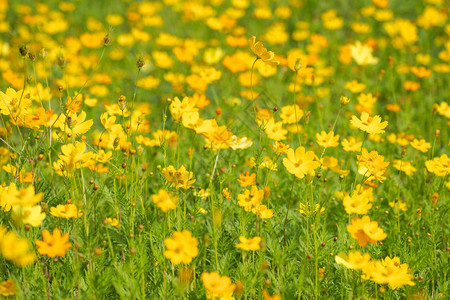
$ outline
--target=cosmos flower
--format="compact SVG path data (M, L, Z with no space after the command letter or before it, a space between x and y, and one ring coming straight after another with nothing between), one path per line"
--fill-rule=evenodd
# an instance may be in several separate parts
M378 223L375 221L371 221L369 216L365 215L361 219L357 216L352 219L352 224L347 226L347 231L351 234L352 238L356 239L358 243L361 247L365 247L369 243L375 244L379 241L383 240L388 236L382 229L378 227Z
M191 232L188 230L184 230L181 232L173 232L171 238L165 238L164 242L166 249L164 252L164 256L168 259L170 259L173 264L177 265L181 263L187 264L191 263L192 259L198 255L198 242L197 238L193 237Z
M57 228L55 228L52 235L47 229L42 232L42 236L43 240L35 240L35 243L38 247L37 251L42 255L45 255L52 258L57 257L55 256L61 257L65 256L66 252L72 245L72 243L68 242L69 237L69 233L65 233L64 235L61 235L61 231Z
M254 36L249 39L249 46L255 55L264 62L270 65L278 65L281 63L278 61L274 60L274 54L272 51L268 51L262 44L261 41L256 42L256 37Z

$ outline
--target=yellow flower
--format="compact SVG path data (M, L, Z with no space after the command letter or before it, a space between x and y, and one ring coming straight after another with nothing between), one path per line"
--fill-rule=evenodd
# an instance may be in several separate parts
M62 258L66 253L66 252L72 245L72 243L68 242L69 237L69 233L65 233L62 237L61 232L57 227L53 231L53 236L48 230L44 230L42 233L43 240L35 240L35 243L38 247L37 251L42 255L45 255L49 257L53 258L57 256Z
M51 207L50 211L51 215L52 215L56 217L68 219L71 218L78 218L82 216L84 214L77 207L76 205L72 204L68 204L64 205L57 205L57 207Z
M359 215L367 214L370 209L372 206L372 204L368 202L370 202L370 198L368 197L363 193L357 193L356 191L350 196L347 194L344 196L343 203L344 206L347 214L351 215L352 214L361 214Z
M105 217L104 224L106 225L108 224L114 227L118 228L120 227L119 220L116 218L111 218L107 217L106 219Z
M265 127L265 132L267 135L269 139L276 141L284 140L286 139L286 135L288 132L287 130L283 129L283 122L279 121L280 122L275 122L275 121L272 117L267 123Z
M433 160L429 160L425 162L425 165L428 171L433 173L437 176L443 177L450 173L450 159L447 154L444 154L439 157L435 157Z
M86 144L83 142L77 142L74 144L61 145L61 150L62 154L57 155L61 159L53 163L53 168L58 174L62 176L66 176L71 177L74 171L80 168L85 167L91 164L91 159L93 155L93 152L86 152Z
M418 150L424 153L428 152L428 150L432 147L430 143L426 142L426 140L422 139L421 140L415 139L410 143L411 146L417 150Z
M86 117L86 113L85 111L81 111L79 115L73 114L68 115L70 116L61 115L61 121L59 126L61 130L67 134L71 134L75 137L77 137L87 132L91 128L93 124L93 120L92 119L85 121Z
M272 51L268 51L262 44L260 41L256 42L256 37L254 36L249 39L249 46L255 55L264 62L270 65L278 65L281 63L278 61L274 60L274 54Z
M41 206L37 205L32 207L24 207L20 205L12 207L11 219L13 220L15 224L19 226L28 224L34 227L40 226L46 215L45 213L41 213Z
M373 49L367 45L363 44L359 41L358 40L355 44L350 46L351 55L358 65L363 65L361 66L377 64L378 63L378 59L372 56Z
M411 176L416 172L416 168L412 165L410 161L393 160L392 162L392 166L396 169L400 171L405 173L407 176Z
M391 289L395 289L400 288L405 285L412 286L416 284L411 280L413 277L409 272L409 268L407 264L401 264L399 258L395 257L391 259L390 257L386 257L383 261L375 261L372 268L368 269L367 276L369 276L371 280L379 284L388 284Z
M320 166L320 163L314 160L316 156L315 156L314 152L310 151L305 152L305 148L300 146L294 151L292 148L288 150L287 154L287 158L283 158L283 164L286 168L289 173L293 174L297 177L301 179L306 175L311 175L312 177L315 173L314 170Z
M191 178L193 177L193 172L188 172L184 166L181 166L177 171L173 166L169 166L169 167L162 169L162 173L165 179L169 182L172 187L179 188L188 189L196 180Z
M18 291L17 287L13 279L9 279L5 281L0 283L0 295L5 296L3 297L11 296L17 293Z
M27 93L23 90L18 90L17 92L11 88L7 88L6 93L0 92L0 113L4 115L11 115L15 119L21 116L28 114L27 110L32 104L31 98L29 93Z
M243 194L239 194L238 197L238 205L244 208L245 211L249 212L255 207L259 206L264 197L264 190L259 190L256 185L252 186L250 190L246 189Z
M216 151L220 149L226 149L230 147L233 141L233 133L225 126L214 126L207 131L208 132L202 133L205 136L207 145L208 147L212 147L213 150Z
M11 231L8 232L6 228L2 225L0 225L0 253L5 259L10 261L16 265L21 267L31 265L36 259L34 252L30 252L31 248L30 242L24 238L19 238L15 232Z
M389 162L384 161L384 156L379 155L377 151L372 151L369 153L367 149L363 148L361 154L362 155L357 155L358 162L358 170L359 174L364 175L362 176L368 177L368 180L375 179L381 182L387 178L384 175L386 167L389 165Z
M353 251L348 253L348 255L342 252L338 253L339 254L335 256L335 259L336 263L343 265L349 269L360 270L364 269L371 259L370 254L366 253L362 255L360 251Z
M252 212L257 215L262 219L269 219L273 217L274 213L272 209L268 209L266 205L259 205L259 206L252 209Z
M359 119L354 115L352 116L351 125L361 130L370 134L377 134L386 132L383 129L388 125L388 121L381 122L381 117L377 115L371 118L367 112L362 112L361 117L361 119Z
M178 197L172 195L172 193L168 193L165 189L160 189L157 194L152 195L151 197L156 206L157 206L164 212L168 212L166 211L176 209L176 204L178 203L179 199Z
M248 239L243 236L240 236L239 239L240 243L236 245L236 248L241 249L247 251L251 251L260 250L261 248L260 246L261 242L261 238L259 237L250 238Z
M191 112L195 112L199 110L195 107L196 102L195 100L189 97L184 97L181 102L178 97L175 97L171 102L169 109L174 120L178 122L182 117L183 113Z
M362 83L360 83L356 80L352 80L354 81L345 82L347 83L343 87L353 93L359 93L363 91L366 87L366 84Z
M236 180L240 183L241 187L243 187L252 186L254 183L255 185L256 177L256 173L252 173L250 176L248 170L244 176L244 174L240 174L238 179Z
M303 117L304 113L297 104L293 105L288 105L281 108L281 111L280 116L283 120L283 124L293 124L298 122Z
M369 243L375 244L379 241L383 240L388 236L382 229L378 227L378 223L375 221L371 221L369 216L365 215L361 219L357 216L352 219L352 224L347 226L347 231L351 234L352 238L356 239L360 247L365 247Z
M173 232L171 238L165 238L164 242L166 249L164 252L164 256L168 259L170 259L173 264L177 265L181 263L187 264L191 263L192 259L198 256L198 242L197 238L193 237L191 232L188 230L184 230L181 232Z
M316 137L317 143L321 146L325 148L333 147L337 147L339 144L339 135L334 135L334 131L330 131L329 134L322 130L320 134L318 133L316 133Z
M9 211L13 206L32 207L38 203L42 201L43 195L42 193L35 194L34 186L30 186L26 188L17 189L16 184L12 183L6 188L0 186L0 208L4 211Z
M344 151L351 152L361 152L362 142L357 141L354 137L348 137L350 138L343 139L341 143L342 147L343 147Z
M228 300L234 299L232 296L235 289L235 284L232 284L231 279L227 276L220 276L220 274L216 272L206 273L208 272L203 272L201 276L204 285L207 292L207 299L217 300L224 299L230 299Z

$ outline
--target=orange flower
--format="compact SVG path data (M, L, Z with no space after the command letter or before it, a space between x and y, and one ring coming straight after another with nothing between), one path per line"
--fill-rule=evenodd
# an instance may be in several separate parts
M43 240L35 240L35 242L38 247L37 251L42 255L46 255L49 257L53 258L57 256L61 257L65 255L67 250L72 246L72 243L68 242L69 237L69 233L65 233L65 234L61 236L61 231L57 228L55 228L52 236L48 230L44 230L42 233Z

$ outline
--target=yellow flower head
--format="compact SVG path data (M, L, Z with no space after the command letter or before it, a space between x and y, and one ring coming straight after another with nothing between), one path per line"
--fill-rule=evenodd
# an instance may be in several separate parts
M69 233L65 233L65 234L61 236L61 232L57 227L53 231L53 236L48 230L44 230L42 233L43 240L35 240L35 243L38 247L37 251L42 255L45 255L49 257L53 258L57 256L62 258L66 253L66 252L72 245L72 243L68 242L69 237Z
M64 205L57 205L57 207L51 207L50 211L51 215L52 215L56 217L68 219L71 218L78 218L82 216L84 214L77 207L76 205L72 204L68 204Z
M207 292L207 299L234 299L232 296L236 286L232 284L231 279L227 276L220 276L220 274L216 272L206 273L208 272L203 272L201 276L204 285Z
M172 210L176 208L176 206L177 202L178 204L179 198L175 196L163 189L160 189L157 194L152 195L151 197L156 206L158 206L163 212L167 212L168 210Z
M261 243L261 239L260 237L248 238L248 239L243 236L240 236L239 239L240 243L236 245L236 248L241 249L247 251L252 251L259 250L261 249L260 245Z
M274 53L271 51L269 51L263 46L261 41L256 42L256 37L254 36L249 39L249 46L255 55L264 62L271 65L278 65L281 63L278 61L274 60Z
M379 241L383 240L388 236L382 229L378 227L378 223L375 221L371 221L369 216L365 215L361 219L358 217L354 217L351 224L347 226L347 231L351 234L352 238L356 239L358 243L361 247L365 247L369 243L375 244Z
M170 238L165 238L164 242L166 249L164 252L164 256L168 259L170 259L172 263L177 265L181 263L187 264L191 263L192 259L197 256L199 252L198 247L198 242L197 238L193 237L191 232L188 230L184 230L181 232L173 232L172 237Z

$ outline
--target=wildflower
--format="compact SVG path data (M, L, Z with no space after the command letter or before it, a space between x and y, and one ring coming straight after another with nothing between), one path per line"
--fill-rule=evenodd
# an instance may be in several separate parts
M239 239L240 243L236 245L236 248L241 249L247 251L252 251L259 250L261 249L260 245L261 241L261 238L260 237L248 238L248 239L243 236L240 236Z
M17 293L18 291L17 287L13 279L9 279L3 282L0 282L0 295L4 296L5 297L11 296Z
M341 96L340 99L340 103L343 105L347 105L350 101L350 99L346 96Z
M405 173L407 176L411 176L416 172L416 168L412 165L410 161L393 160L392 162L392 166L396 169L400 171Z
M16 265L22 267L27 266L35 262L36 258L34 252L30 252L31 246L28 240L24 238L19 238L15 232L11 231L7 231L6 227L0 224L0 253L5 259L10 261Z
M244 208L244 210L248 212L252 210L255 207L259 206L264 197L264 190L259 190L256 185L252 186L250 190L246 189L243 194L239 194L238 197L238 205Z
M92 158L93 154L92 152L86 152L86 144L83 142L75 142L75 144L69 144L61 146L61 150L62 154L57 155L61 159L53 163L53 167L58 174L62 176L71 176L74 171L80 168L87 166L91 163L90 159Z
M370 254L366 253L362 255L360 251L352 251L347 254L349 255L342 252L338 253L339 254L335 256L335 259L336 263L343 265L349 269L360 270L364 269L367 264L370 260L371 259Z
M61 231L57 228L55 228L52 235L47 229L42 232L42 236L43 240L35 240L35 243L38 247L37 251L42 255L45 255L49 257L53 258L57 256L62 258L66 253L66 252L72 245L72 243L68 242L69 237L69 233L65 233L65 234L61 236Z
M211 300L220 299L234 299L232 296L237 285L231 283L231 279L227 276L220 276L220 274L216 272L206 273L208 272L203 272L201 276L204 285L207 292L207 299L213 299Z
M58 205L55 207L51 207L50 211L51 215L55 216L56 217L68 219L71 218L78 218L82 216L84 214L77 207L76 205L72 204L68 204L64 205Z
M256 42L256 37L254 36L249 39L249 46L255 55L264 62L270 65L278 65L281 63L278 61L274 60L274 54L272 51L268 51L267 49L263 47L262 43L260 41Z
M370 269L367 273L371 280L379 284L388 284L391 289L395 289L400 288L405 285L412 286L416 284L412 281L413 276L409 272L409 268L407 264L401 264L399 258L395 256L394 258L387 257L383 260L374 262L374 267Z
M9 211L13 206L32 207L38 203L42 201L43 195L42 193L35 194L34 186L30 186L26 188L21 188L17 189L15 183L11 183L8 187L4 188L5 187L0 186L0 208L4 211Z
M275 144L273 145L271 144L269 145L272 149L274 151L277 153L287 154L287 152L290 147L290 145L282 143L283 142L275 142Z
M354 81L345 82L347 83L343 87L353 93L359 93L363 91L366 87L366 84L362 83L360 83L356 80L352 80Z
M384 133L384 128L388 125L388 121L381 122L381 117L377 115L377 116L372 117L371 118L367 112L362 112L361 117L359 120L356 116L352 115L351 125L361 130L370 134L375 134Z
M389 201L389 206L395 209L395 211L405 211L407 210L407 206L406 203L400 200L395 199L394 201Z
M230 147L233 141L233 133L225 126L214 126L209 130L205 133L203 133L206 139L208 144L212 147L212 149L216 151L220 149L226 149Z
M419 67L413 66L412 68L411 66L411 71L416 77L421 78L427 78L431 77L432 73L431 70L430 70L423 66Z
M198 242L197 238L193 237L191 232L188 230L184 230L181 232L173 232L171 238L165 238L164 242L166 249L164 252L164 256L168 259L170 259L172 263L177 265L181 263L187 264L191 263L192 259L198 255Z
M439 157L436 157L432 159L434 160L429 160L425 162L425 165L428 171L435 174L437 176L443 177L450 173L450 159L447 154L444 154Z
M231 141L230 146L233 150L242 149L246 149L250 147L253 143L248 137L244 137L246 136L240 138L234 135L233 134Z
M66 110L72 114L76 114L80 111L81 107L82 100L77 100L77 96L72 99L69 95L65 103L66 107Z
M263 298L265 300L282 300L282 297L281 296L277 294L273 294L272 296L267 292L268 291L264 289L262 292Z
M272 209L268 209L266 205L259 205L259 206L252 208L252 212L258 216L262 219L269 219L273 217L274 213Z
M162 169L162 173L164 177L169 183L172 187L179 188L188 189L190 185L194 183L197 180L193 179L192 180L193 174L193 172L188 172L184 166L181 166L177 171L173 166L169 166L169 167Z
M6 93L0 92L0 114L7 115L11 115L12 119L16 119L29 113L28 110L32 104L32 101L29 93L26 93L25 90L20 90L16 91L11 88L7 88Z
M351 234L352 238L356 239L358 243L361 247L365 247L369 243L375 244L379 241L383 240L388 236L382 229L378 227L378 223L375 221L371 221L369 216L365 215L361 219L357 216L352 219L352 224L347 226L347 231Z
M318 133L316 133L316 137L317 143L321 146L325 148L333 147L337 147L339 144L339 135L334 135L334 131L330 131L329 134L322 130L320 134Z
M194 112L198 110L195 106L196 101L189 97L184 97L181 102L178 97L175 97L171 102L169 109L171 113L171 114L175 121L181 121L180 118L182 118L183 113L190 112Z
M343 139L341 143L342 147L343 147L344 151L351 152L361 152L362 142L357 141L354 137L348 137L350 138Z
M34 227L40 226L46 215L45 213L41 213L41 206L37 205L38 206L26 207L19 205L12 207L11 219L13 220L15 224L19 226L28 224Z
M119 220L116 218L111 218L107 217L106 219L105 217L104 223L105 225L108 224L114 227L118 228L120 227Z
M421 140L415 139L410 143L411 146L417 150L418 150L424 153L428 152L428 150L432 147L430 143L426 142L426 140L422 139Z
M283 120L283 124L294 124L300 121L304 114L303 110L301 110L297 104L293 105L288 105L281 108L281 111L280 116Z
M163 212L167 212L168 210L172 210L176 208L176 204L178 203L179 199L178 197L174 196L170 193L163 189L160 189L157 194L152 195L151 197L156 206L158 206Z
M283 158L283 165L285 166L289 173L293 174L297 177L301 179L306 175L310 175L312 176L316 173L313 171L320 166L320 163L314 160L316 156L315 156L314 152L310 151L305 152L305 148L300 146L294 151L293 149L289 149L287 153L287 158Z
M276 122L272 117L267 123L265 127L265 131L269 139L276 141L285 140L286 138L287 130L283 129L282 124L284 123L280 121Z
M71 116L61 115L60 119L59 124L60 129L67 134L71 134L76 137L77 137L89 131L93 124L93 120L92 119L85 121L86 117L86 111L81 111L79 115L73 114L69 114Z
M227 199L231 199L231 190L230 192L229 188L224 188L222 191L222 193L223 197Z
M355 192L350 196L347 194L344 196L343 203L344 206L347 214L351 215L352 214L358 214L362 215L367 213L372 206L370 202L370 198L366 197L366 195Z
M249 186L254 185L254 184L256 180L256 173L252 173L250 176L248 170L244 176L244 174L240 174L238 179L236 180L240 183L241 187L245 187Z
M377 58L373 57L372 53L373 49L367 45L363 45L359 40L355 44L350 46L351 55L358 65L362 65L363 66L377 64L378 60Z
M386 168L389 164L389 162L384 161L384 156L379 155L377 151L372 151L369 153L367 149L363 148L361 154L362 155L357 155L358 163L358 172L362 175L366 177L370 180L372 179L376 179L382 182L385 178L384 174Z

